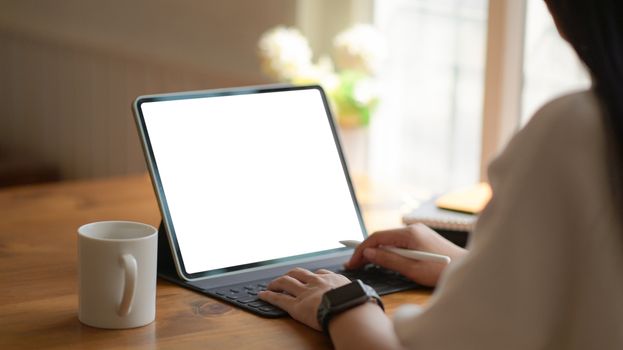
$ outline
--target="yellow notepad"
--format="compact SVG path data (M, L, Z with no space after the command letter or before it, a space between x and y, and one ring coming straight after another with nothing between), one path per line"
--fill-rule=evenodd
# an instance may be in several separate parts
M483 182L473 186L455 191L442 195L435 200L435 204L438 208L462 212L474 214L477 214L481 212L489 201L492 194L490 186L488 184Z

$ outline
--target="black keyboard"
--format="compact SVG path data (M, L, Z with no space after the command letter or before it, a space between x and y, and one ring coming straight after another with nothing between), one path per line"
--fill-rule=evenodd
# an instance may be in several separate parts
M259 299L258 292L266 289L268 284L272 279L263 280L213 289L204 290L207 294L246 310L264 317L281 317L288 314L279 308ZM396 292L418 288L425 288L397 273L375 265L369 265L359 270L343 270L338 267L330 270L344 275L351 280L359 279L376 290L379 295L384 295Z

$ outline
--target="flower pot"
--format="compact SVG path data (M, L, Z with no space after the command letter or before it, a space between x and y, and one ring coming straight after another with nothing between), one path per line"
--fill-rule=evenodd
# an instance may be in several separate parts
M350 174L356 176L365 175L368 173L369 157L369 128L366 126L358 126L352 127L340 126L339 130L342 148L343 152Z

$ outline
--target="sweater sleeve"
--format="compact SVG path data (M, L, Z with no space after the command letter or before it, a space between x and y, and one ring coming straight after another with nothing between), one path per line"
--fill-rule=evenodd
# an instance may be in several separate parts
M595 147L569 147L569 140L586 134L581 125L569 126L558 117L567 108L564 100L545 106L533 119L509 144L506 150L489 168L489 178L493 191L493 197L481 215L468 247L470 253L462 260L452 263L442 277L437 289L426 307L404 306L394 314L394 328L402 343L411 349L539 349L551 347L552 336L560 331L561 321L565 316L568 294L564 292L571 284L575 243L567 235L587 228L582 226L589 222L590 211L582 211L583 202L582 175L587 172L581 167L591 165L591 159L604 151Z

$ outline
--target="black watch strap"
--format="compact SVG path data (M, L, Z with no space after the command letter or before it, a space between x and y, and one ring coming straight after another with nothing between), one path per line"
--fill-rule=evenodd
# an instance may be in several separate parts
M346 285L328 291L324 294L317 313L317 319L325 334L329 335L328 328L329 322L335 315L370 301L374 299L384 312L384 306L380 297L374 289L357 279Z

